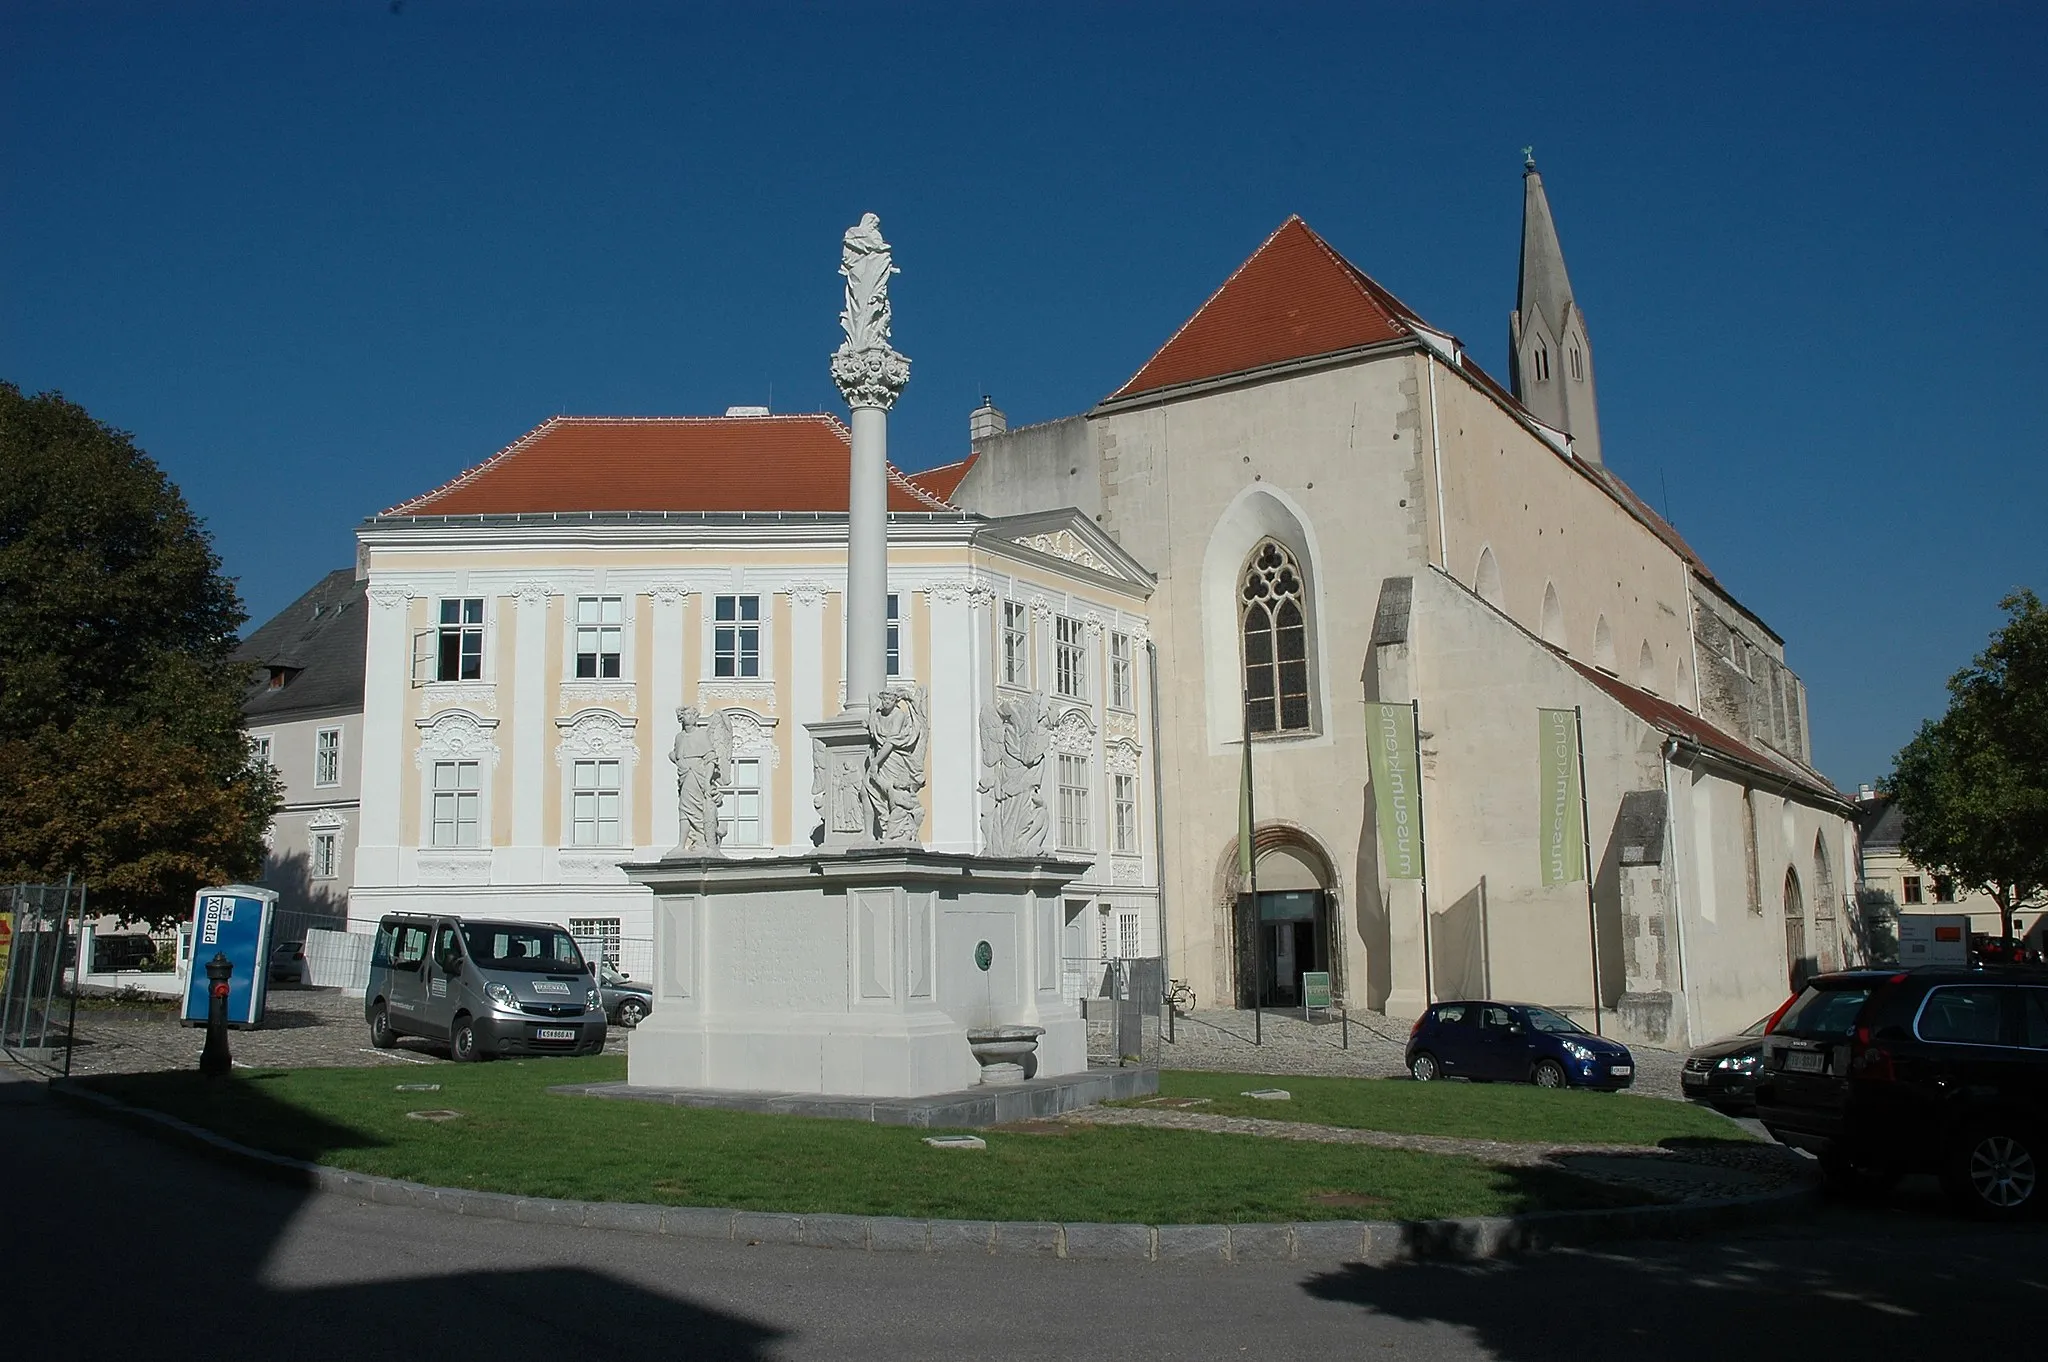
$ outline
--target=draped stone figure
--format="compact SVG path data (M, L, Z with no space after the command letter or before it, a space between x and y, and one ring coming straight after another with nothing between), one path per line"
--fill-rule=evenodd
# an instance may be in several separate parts
M845 338L831 358L833 380L851 406L889 409L908 381L909 360L891 346L892 309L888 294L889 277L898 272L890 246L882 236L876 214L866 213L843 237L841 274L845 280L844 305L840 320Z
M718 855L720 838L718 803L723 792L731 788L732 741L729 727L720 713L685 706L676 710L679 727L669 758L676 765L680 837L674 854Z
M1045 702L1042 696L1004 696L984 704L980 721L984 775L977 788L992 799L982 816L984 852L998 856L1032 856L1042 851L1049 828L1049 814L1041 790L1042 767L1053 740L1045 721Z
M921 686L886 687L872 696L867 724L871 744L866 767L866 788L878 842L917 844L924 814L921 792L925 784L925 759L928 731L925 691Z

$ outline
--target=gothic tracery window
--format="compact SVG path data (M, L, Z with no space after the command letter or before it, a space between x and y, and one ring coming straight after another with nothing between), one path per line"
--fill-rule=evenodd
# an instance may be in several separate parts
M1240 594L1245 700L1249 730L1254 733L1298 732L1310 730L1309 673L1303 577L1291 553L1269 538L1255 548L1241 579Z

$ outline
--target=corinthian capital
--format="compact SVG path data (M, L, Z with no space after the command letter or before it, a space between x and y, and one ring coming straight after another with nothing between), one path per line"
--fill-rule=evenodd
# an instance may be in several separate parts
M855 350L844 344L831 356L832 378L850 407L876 407L885 411L890 410L908 381L910 360L892 348L884 347Z

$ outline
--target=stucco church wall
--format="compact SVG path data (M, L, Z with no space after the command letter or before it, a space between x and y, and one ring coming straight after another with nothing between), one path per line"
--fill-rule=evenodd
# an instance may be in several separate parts
M1092 519L1098 517L1102 501L1094 440L1085 417L1077 416L1020 428L973 442L974 451L981 456L963 479L952 500L993 518L1067 507L1077 508Z

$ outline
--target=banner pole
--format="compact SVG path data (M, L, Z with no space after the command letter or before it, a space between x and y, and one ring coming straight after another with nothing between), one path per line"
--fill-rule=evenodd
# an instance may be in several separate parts
M1422 944L1424 959L1425 1007L1434 1003L1434 997L1427 868L1427 845L1420 754L1419 699L1410 699L1413 742L1417 858L1421 909Z
M1249 718L1249 695L1247 689L1241 706L1243 753L1242 774L1245 823L1244 835L1249 839L1249 846L1241 850L1248 870L1248 889L1252 922L1252 983L1251 988L1255 1029L1254 1046L1262 1046L1262 1026L1261 991L1263 979L1261 940L1263 925L1261 918L1257 884L1256 810L1252 760L1252 745Z
M1582 710L1581 706L1574 705L1576 743L1580 791L1582 834L1582 851L1587 889L1588 919L1590 943L1592 996L1596 1036L1602 1034L1600 979L1600 948L1595 899L1596 870L1590 854L1590 826L1586 779Z

